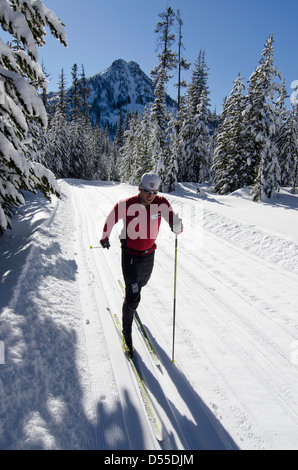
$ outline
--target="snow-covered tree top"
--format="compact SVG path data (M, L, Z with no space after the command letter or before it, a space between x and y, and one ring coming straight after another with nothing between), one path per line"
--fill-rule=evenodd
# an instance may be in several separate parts
M37 46L42 47L45 43L44 37L46 34L45 26L49 26L52 34L64 45L67 46L67 40L62 23L57 18L54 12L48 9L41 0L0 0L0 21L4 30L14 35L16 39L22 42L29 55L36 61L38 61L38 55Z
M41 99L38 94L38 87L47 88L46 78L38 61L38 47L45 45L46 27L50 28L51 32L63 45L68 46L62 23L51 10L45 7L41 0L0 0L0 24L5 32L11 35L11 41L6 44L0 39L0 180L0 233L10 226L9 219L13 207L25 202L19 189L25 189L35 192L37 187L48 197L49 193L56 191L54 175L41 165L34 162L30 146L33 137L29 129L29 123L37 119L41 125L46 126L47 116Z

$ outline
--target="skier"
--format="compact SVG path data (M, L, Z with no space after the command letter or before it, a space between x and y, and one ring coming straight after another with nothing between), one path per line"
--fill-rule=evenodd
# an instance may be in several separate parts
M110 248L109 236L114 226L121 218L125 223L120 237L122 248L122 270L125 283L125 297L122 309L122 332L128 351L129 357L133 357L132 329L133 315L139 304L141 297L141 290L149 280L153 269L157 238L162 217L167 221L172 231L177 235L183 232L183 226L181 218L174 212L170 204L164 196L157 196L161 182L158 176L152 173L144 173L139 186L139 194L124 200L120 200L114 207L107 217L100 242L103 248Z

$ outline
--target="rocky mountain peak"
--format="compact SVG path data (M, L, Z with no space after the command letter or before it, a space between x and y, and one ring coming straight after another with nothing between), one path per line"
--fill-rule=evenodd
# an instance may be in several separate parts
M127 111L140 113L146 105L150 105L154 100L154 90L152 80L144 73L136 62L132 61L127 62L122 59L117 59L106 70L95 75L87 79L87 83L90 91L87 101L90 108L90 113L91 121L94 126L96 123L101 127L106 127L107 124L112 127L116 125L119 119L121 110L125 118ZM167 95L167 105L171 108L175 105L175 101Z

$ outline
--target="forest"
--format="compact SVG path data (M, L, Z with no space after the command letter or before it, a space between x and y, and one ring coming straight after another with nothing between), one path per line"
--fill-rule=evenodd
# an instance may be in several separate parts
M5 44L0 40L0 233L10 227L10 218L15 208L24 202L23 190L42 191L46 198L59 191L56 178L100 179L138 184L143 173L154 170L162 180L161 191L175 191L178 181L210 183L218 194L228 194L240 188L249 186L254 200L274 197L281 186L291 187L294 193L297 187L298 113L296 98L292 100L292 106L289 110L285 103L287 96L285 81L274 63L274 38L272 33L267 39L261 52L258 64L245 85L240 73L235 79L230 95L224 98L223 110L220 116L210 110L210 92L208 84L208 66L204 51L199 49L197 61L191 65L184 56L183 23L180 12L169 7L161 13L155 29L159 44L156 67L151 72L154 89L154 101L140 113L122 113L114 131L91 124L87 101L88 85L83 66L80 74L76 63L72 69L72 85L68 93L62 69L58 85L59 91L55 106L49 106L46 88L46 74L38 62L36 47L45 44L46 27L50 27L51 33L65 46L67 42L62 24L42 3L2 0L0 22L3 30L11 34L11 41ZM177 105L169 111L166 101L167 85L175 73L177 77ZM191 67L192 73L189 85L183 79L183 72Z

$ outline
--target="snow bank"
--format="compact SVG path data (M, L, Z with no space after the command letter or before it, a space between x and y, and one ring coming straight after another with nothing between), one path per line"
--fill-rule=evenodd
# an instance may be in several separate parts
M80 448L82 444L82 431L88 437L88 427L80 401L82 397L84 385L79 369L85 367L84 360L77 356L81 339L80 293L76 283L77 268L72 249L73 222L71 206L65 199L61 205L56 199L52 204L44 201L42 196L35 197L28 195L29 201L19 210L19 214L14 222L13 232L5 234L1 240L1 318L0 337L5 345L6 364L1 366L0 387L0 414L1 418L0 439L2 449L39 449ZM72 420L76 414L76 425Z

